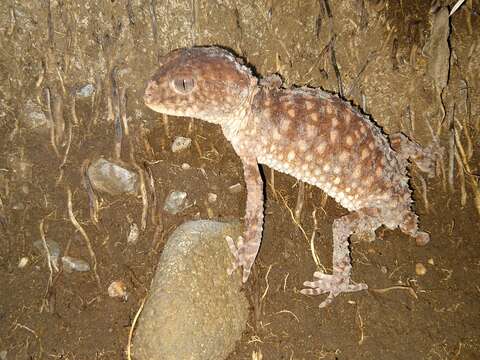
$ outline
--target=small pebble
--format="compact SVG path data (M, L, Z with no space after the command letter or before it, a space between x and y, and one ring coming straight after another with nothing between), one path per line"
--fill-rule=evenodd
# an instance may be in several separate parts
M239 183L237 183L233 185L228 188L229 192L233 194L240 193L242 190L242 185Z
M422 276L426 274L427 270L425 266L421 263L417 263L415 266L415 271L417 275Z
M130 226L130 230L128 235L127 238L127 243L130 244L135 244L137 241L139 237L140 232L137 224L136 223L132 223Z
M381 266L381 267L380 269L383 274L387 274L388 272L388 268L385 266Z
M217 194L213 193L208 193L207 196L208 202L213 203L215 203L217 200Z
M29 260L29 258L27 257L22 257L19 262L18 267L19 268L23 268L28 264Z
M63 268L66 272L70 272L74 271L81 272L85 272L90 270L90 266L86 261L79 259L73 258L68 256L64 256L60 259L62 260Z
M182 151L190 147L192 140L189 138L178 136L173 141L171 149L174 153Z
M79 89L78 91L77 89L76 95L80 97L90 97L93 93L95 89L93 85L91 84L87 84Z
M0 350L0 360L7 360L7 352L6 350L2 350L1 352Z
M126 290L127 288L125 282L122 280L116 280L118 281L114 281L109 285L108 289L108 293L110 297L115 298L115 297L120 298L124 301L127 301L128 297L128 293Z
M429 265L433 265L431 266L435 265L434 262L433 258L429 258L431 259L427 259L429 260L427 261Z
M164 212L165 211L173 215L175 215L180 212L184 210L186 206L186 202L187 194L186 192L176 191L172 191L168 196L165 202L164 208Z
M187 170L191 168L191 166L187 163L183 163L181 166L181 167L183 170Z
M138 186L138 176L136 173L103 158L99 158L90 165L87 171L88 176L92 186L96 191L108 193L112 195L117 195L125 193L136 193Z

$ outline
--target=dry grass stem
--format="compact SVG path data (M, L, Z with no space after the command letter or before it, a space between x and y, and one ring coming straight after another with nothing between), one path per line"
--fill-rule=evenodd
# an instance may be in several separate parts
M474 203L477 210L478 215L480 216L480 192L477 175L476 177L471 170L469 163L469 159L468 159L462 144L458 139L459 139L457 131L455 127L456 136L457 142L456 140L456 145L461 157L461 160L470 184L471 185L474 197Z
M285 310L282 310L274 314L286 313L290 314L294 317L297 322L297 323L301 323L300 322L297 316L292 312L288 310L284 309Z
M101 284L100 279L97 272L97 262L95 253L93 250L91 242L86 232L77 220L73 212L72 197L72 193L70 189L71 188L67 188L67 204L69 216L70 220L75 228L80 232L87 246L92 262L92 267L95 278L98 286L101 291Z
M120 105L119 103L122 124L125 135L125 136L129 136L129 130L127 118L126 105L127 101L126 88L122 88L120 91L120 100L119 98Z
M288 276L289 278L289 273L287 273L284 279L283 286L283 292L287 291L286 290L287 282Z
M131 343L133 336L134 330L138 319L143 309L146 300L146 296L142 301L138 310L136 313L131 326L129 332L127 347L127 359L129 360L133 359L131 357Z
M42 343L40 338L36 332L30 328L15 321L15 325L13 329L14 330L16 330L18 328L24 329L25 330L34 335L34 336L38 342L39 346L38 355L38 359L42 359L43 348Z
M463 208L466 204L467 199L467 195L465 183L465 175L463 170L463 164L459 153L457 149L455 149L455 159L456 159L459 170L458 175L459 173L460 182L459 180L460 186L460 203Z
M60 153L57 146L56 139L56 128L53 115L51 101L51 93L49 88L46 88L46 95L48 114L47 118L49 119L50 127L50 142L54 150L55 154L59 157L60 157Z
M381 289L371 289L371 291L378 293L382 293L380 294L386 293L392 290L405 290L409 292L411 296L418 300L418 297L413 288L409 286L403 286L399 285L397 286L393 286Z
M265 276L266 287L263 294L262 295L260 299L260 304L264 299L269 289L269 285L268 278L270 272L273 266L273 264L272 263L269 267Z
M93 190L90 179L88 175L88 169L90 164L90 160L86 159L82 164L81 170L82 182L87 193L89 201L89 206L90 218L93 224L97 226L99 222L98 217L99 208L97 196Z
M42 302L42 304L40 308L40 312L43 312L43 308L48 307L48 295L50 291L50 289L53 284L53 266L57 266L53 264L52 265L52 261L50 252L46 242L46 238L44 230L44 220L43 218L40 222L39 226L39 230L44 250L46 254L48 267L49 269L49 277L46 288L44 298ZM57 271L60 269L56 268L54 269Z
M59 165L59 169L60 173L56 183L57 187L62 180L64 172L64 167L67 161L68 156L70 151L72 139L72 135L73 129L72 131L73 126L74 125L70 124L68 130L68 134L66 147L61 164Z
M301 214L304 206L305 194L305 183L300 181L297 196L297 200L294 213L296 218L297 222L300 222L301 218Z
M168 116L166 114L162 114L162 123L164 128L165 134L165 135L167 138L170 137L169 122Z
M306 241L309 241L308 237L304 229L300 223L296 220L293 210L289 207L285 199L281 194L279 191L278 194L280 198L289 212L290 215L292 220L296 226L300 229Z
M315 239L317 227L316 210L316 208L312 213L313 223L314 221L314 227L310 240L310 249L312 256L313 259L318 268L322 269L324 273L326 273L326 269L321 262L315 250Z
M356 310L356 312L359 320L360 338L358 342L358 345L362 345L364 341L364 325L363 320L360 313L358 306Z

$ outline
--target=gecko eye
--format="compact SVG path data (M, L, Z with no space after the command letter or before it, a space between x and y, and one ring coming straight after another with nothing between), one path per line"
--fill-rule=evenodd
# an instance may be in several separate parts
M195 86L195 82L193 78L177 78L172 81L172 83L175 91L179 92L181 94L187 94L189 93L193 90Z

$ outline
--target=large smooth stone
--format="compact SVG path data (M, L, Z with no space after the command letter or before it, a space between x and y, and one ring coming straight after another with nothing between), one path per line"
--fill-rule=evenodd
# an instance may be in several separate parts
M225 239L226 234L236 238L241 234L241 225L204 220L186 222L178 227L170 237L164 249L151 286L149 297L144 307L134 339L133 348L136 360L180 360L201 360L224 359L235 348L235 343L241 336L245 328L248 315L248 303L244 295L240 290L242 284L239 270L230 276L226 273L233 259Z

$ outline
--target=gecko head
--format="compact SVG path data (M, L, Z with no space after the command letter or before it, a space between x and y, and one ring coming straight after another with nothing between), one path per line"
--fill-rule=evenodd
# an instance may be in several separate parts
M194 47L174 51L162 58L160 67L148 83L145 93L144 100L146 105L155 111L169 115L194 117L211 122L221 124L234 116L242 114L242 110L249 106L253 91L257 86L257 79L252 75L250 70L246 67L228 51L217 47Z

